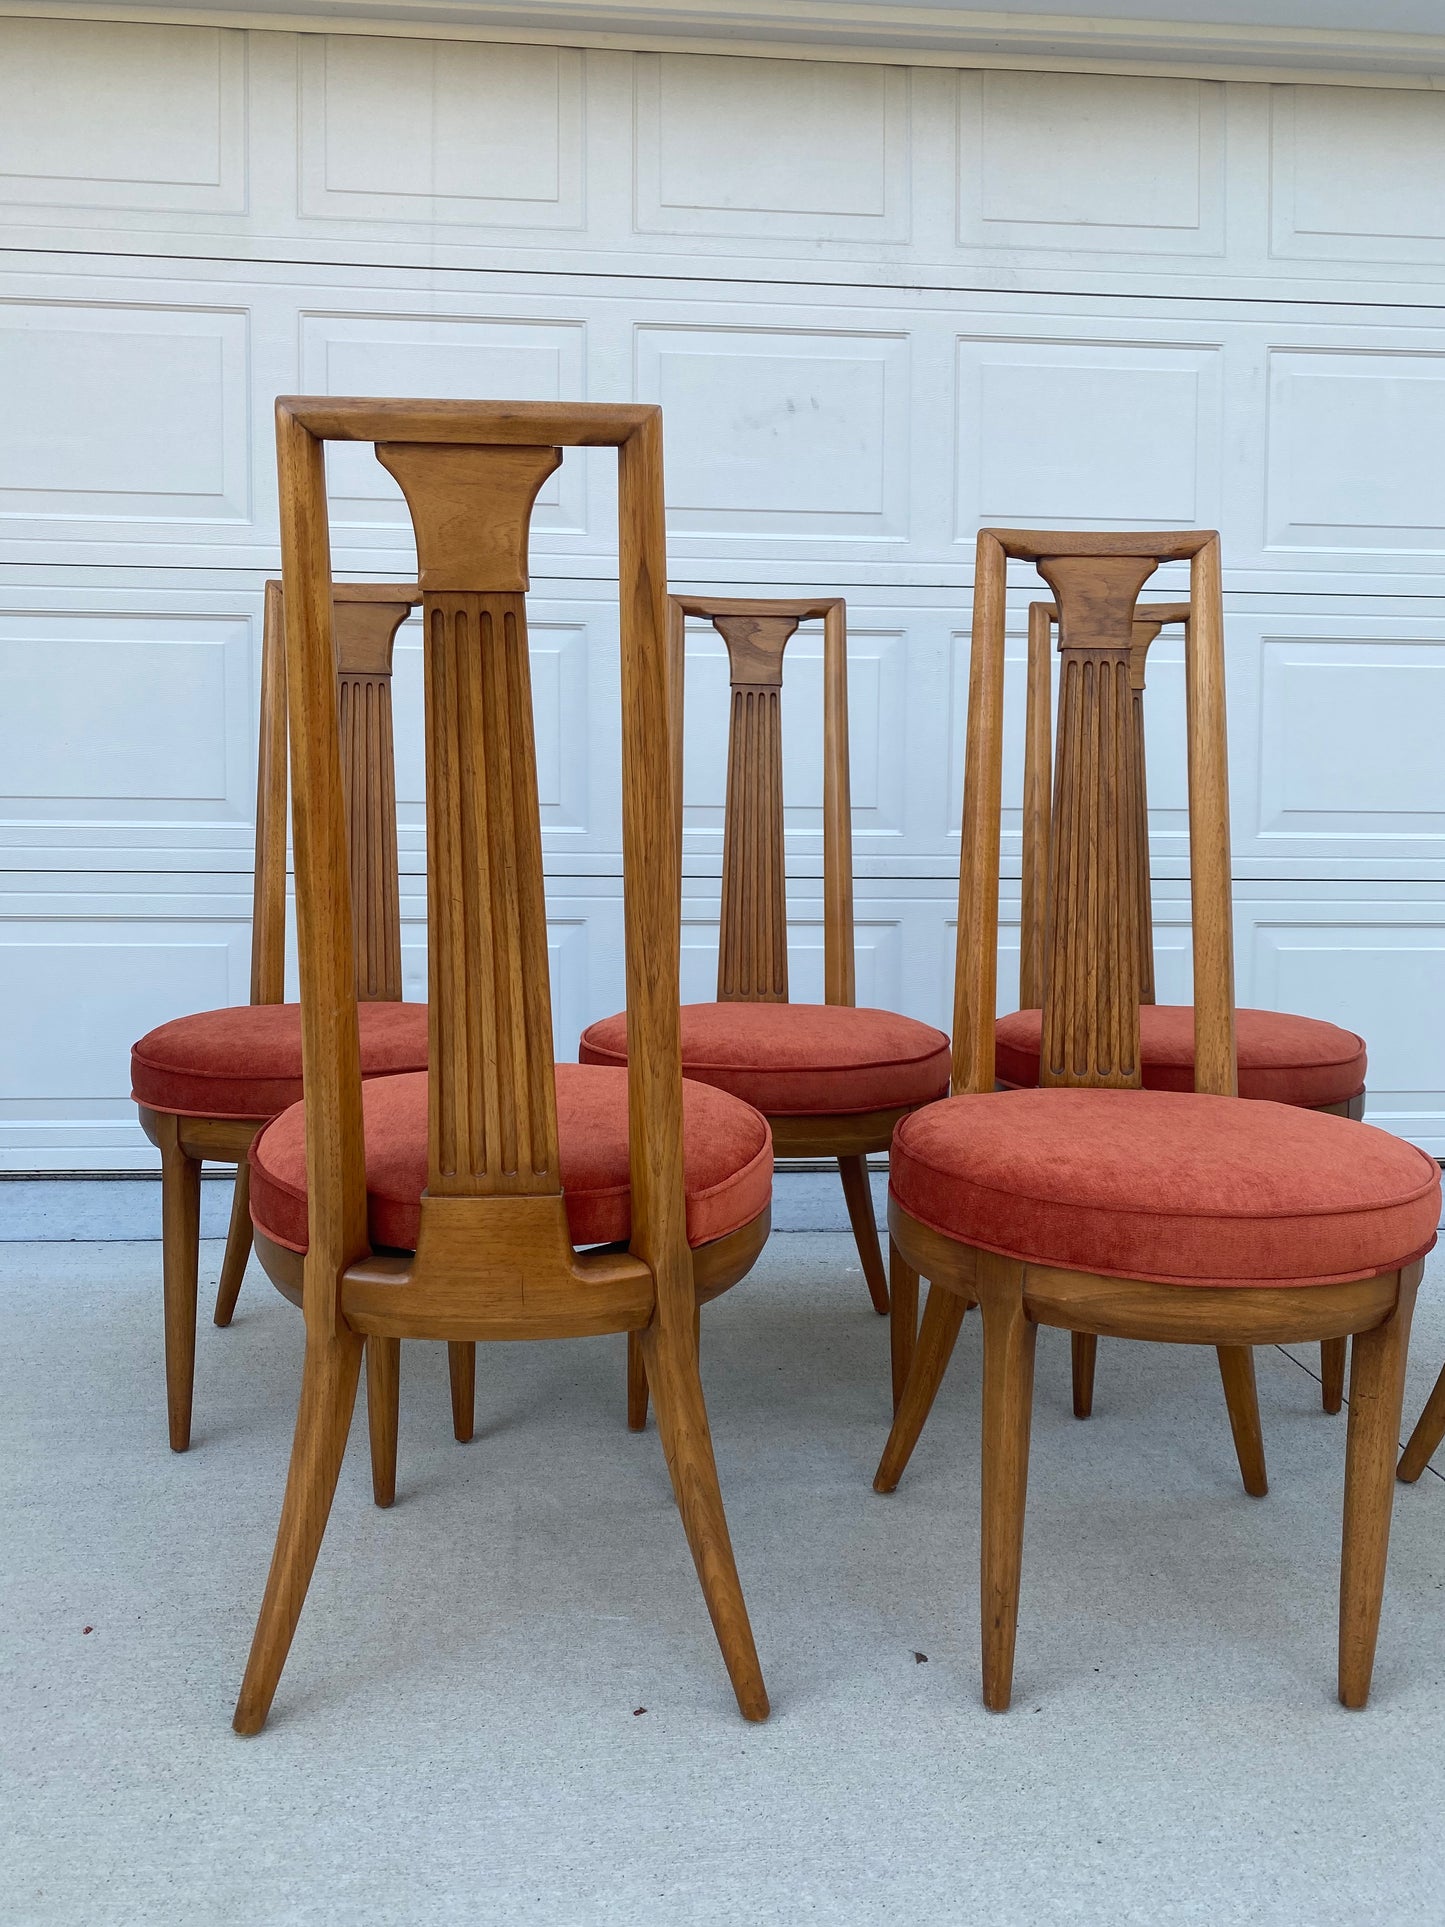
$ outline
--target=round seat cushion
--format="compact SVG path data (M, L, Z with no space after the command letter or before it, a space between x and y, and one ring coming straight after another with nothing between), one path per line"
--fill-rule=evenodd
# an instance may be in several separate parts
M816 1117L867 1113L929 1102L947 1092L950 1072L950 1043L944 1033L916 1020L880 1009L793 1003L720 1002L686 1005L680 1010L684 1077L730 1092L768 1115ZM618 1066L626 1064L626 1014L594 1022L582 1033L579 1054L584 1064Z
M194 1014L157 1027L132 1047L132 1099L144 1108L178 1115L222 1119L260 1120L272 1117L300 1099L302 1090L301 1013L299 1003L238 1006ZM428 1017L425 1003L363 1002L357 1005L363 1078L425 1069L428 1061Z
M560 1165L569 1229L575 1246L621 1243L631 1235L627 1073L564 1064L556 1067ZM700 1246L751 1223L771 1202L772 1154L768 1122L749 1106L705 1086L683 1086L686 1222L689 1245ZM423 1073L371 1080L362 1087L369 1225L373 1245L415 1250L427 1164L427 1075ZM298 1102L268 1124L251 1146L251 1216L256 1227L277 1244L302 1252L309 1242L305 1168L305 1104Z
M1301 1286L1369 1277L1420 1256L1434 1243L1441 1202L1440 1170L1423 1151L1372 1126L1273 1102L1145 1090L1046 1089L954 1097L911 1114L894 1131L890 1194L910 1216L957 1241L1039 1265L1179 1285Z
M1238 1096L1312 1108L1345 1103L1364 1092L1367 1048L1359 1036L1327 1022L1285 1013L1241 1008L1236 1011ZM1144 1088L1192 1093L1194 1066L1194 1014L1192 1006L1148 1005L1140 1007L1140 1067ZM1033 1087L1039 1083L1042 1011L1019 1011L999 1019L996 1030L996 1077L1010 1087Z

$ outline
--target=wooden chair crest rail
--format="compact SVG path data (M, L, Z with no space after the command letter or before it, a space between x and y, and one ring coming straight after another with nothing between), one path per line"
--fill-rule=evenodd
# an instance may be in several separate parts
M287 715L282 584L272 579L264 595L250 1005L176 1019L143 1037L132 1053L132 1087L142 1126L162 1155L165 1341L169 1430L172 1449L184 1452L190 1443L198 1285L199 1181L203 1160L237 1165L235 1189L214 1314L216 1326L230 1324L251 1249L248 1152L262 1124L301 1096L302 1056L299 1006L285 1004L286 800ZM402 1004L397 840L390 688L395 634L421 596L414 584L333 584L336 661L334 687L343 745L343 789L355 925L357 995L370 1007L362 1049L363 1074L425 1068L426 1010Z
M677 1504L738 1703L746 1718L765 1718L768 1705L726 1524L698 1370L696 1304L746 1274L767 1236L771 1161L763 1120L743 1104L709 1091L703 1132L689 1131L678 1034L680 903L668 722L661 414L654 406L280 399L277 420L306 1098L259 1136L252 1150L256 1248L274 1281L303 1304L306 1345L296 1430L277 1542L234 1723L245 1734L263 1725L295 1630L334 1494L366 1346L375 1454L395 1458L395 1343L411 1336L464 1343L640 1331ZM635 1047L627 1076L554 1066L526 619L528 524L537 492L569 446L616 447L619 465L623 846L627 1011ZM368 442L402 488L416 533L424 630L430 1050L427 1076L361 1081L342 750L331 686L331 590L322 445L332 439ZM602 1136L616 1156L588 1198L576 1178ZM692 1176L697 1136L714 1162L698 1205ZM573 1240L574 1207L594 1232ZM732 1212L719 1231L718 1192ZM578 1089L592 1109L576 1122Z
M1237 1099L1219 540L1215 533L1110 534L985 530L978 536L967 740L951 1097L907 1117L894 1135L889 1228L903 1261L931 1283L917 1345L874 1486L893 1490L921 1433L970 1303L983 1318L981 1613L984 1703L1008 1706L1014 1665L1036 1327L1217 1347L1245 1489L1266 1490L1250 1346L1353 1336L1341 1580L1339 1694L1346 1706L1365 1704L1373 1665L1389 1533L1392 1475L1412 1304L1440 1211L1440 1172L1422 1152L1369 1126L1303 1108ZM1188 558L1192 576L1185 658L1194 983L1192 1092L1143 1089L1139 1012L1146 982L1140 911L1139 782L1131 657L1137 596L1160 562ZM1046 919L1033 956L1043 1011L1039 1087L996 1093L996 993L1006 569L1010 557L1032 562L1052 592L1061 625L1061 717L1045 887L1036 873L1029 886Z
M1024 754L1019 1010L999 1022L996 1070L1001 1088L1036 1085L1048 930L1048 854L1052 814L1051 663L1057 607L1042 600L1029 607ZM1365 1047L1361 1038L1328 1022L1268 1011L1236 1011L1239 1095L1290 1103L1358 1120L1364 1116ZM1141 1073L1145 1087L1187 1088L1191 1019L1189 1008L1156 1004L1144 715L1147 656L1164 628L1188 624L1192 606L1186 601L1135 606L1128 669L1132 717L1138 930L1140 937ZM1074 1412L1083 1419L1092 1411L1097 1338L1081 1332L1073 1337L1072 1358ZM1321 1344L1322 1403L1327 1413L1339 1412L1344 1388L1346 1340L1330 1339Z
M868 1154L887 1151L895 1125L911 1108L945 1092L949 1040L935 1028L893 1013L856 1007L845 602L842 598L746 599L674 595L669 598L670 658L673 670L672 741L677 799L681 802L685 622L690 618L710 622L727 647L731 690L716 1003L685 1006L681 1015L684 1074L742 1095L768 1117L778 1158L836 1159L867 1288L876 1312L887 1314L890 1302L867 1171ZM781 704L785 649L801 623L823 623L823 845L824 1005L794 1004L789 1001ZM620 1016L592 1023L582 1035L579 1054L585 1064L625 1063L628 1039ZM628 1417L635 1430L646 1424L647 1390L639 1347L629 1349Z

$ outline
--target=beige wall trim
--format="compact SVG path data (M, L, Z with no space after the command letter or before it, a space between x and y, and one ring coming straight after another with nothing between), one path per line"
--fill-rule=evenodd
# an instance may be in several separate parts
M1104 72L1248 80L1445 89L1445 36L1273 27L990 13L952 7L865 4L863 0L740 0L721 5L695 0L486 0L277 0L275 6L109 4L107 0L0 0L0 15L549 44L953 67Z

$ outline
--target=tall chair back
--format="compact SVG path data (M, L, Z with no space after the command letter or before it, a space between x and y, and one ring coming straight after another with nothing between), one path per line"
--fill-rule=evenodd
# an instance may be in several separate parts
M717 994L718 1002L785 1002L789 1001L781 707L784 650L801 623L822 620L824 649L823 846L825 1004L851 1005L855 1002L851 814L848 749L846 604L842 598L752 600L673 595L669 599L669 639L674 678L673 750L679 805L681 796L682 704L685 623L689 617L709 621L726 644L731 684Z
M335 669L356 956L357 995L361 1001L399 1001L402 997L398 845L391 691L395 638L421 595L414 584L333 584ZM287 723L284 597L282 583L274 578L265 584L256 824L256 858L252 929L251 1002L259 1004L284 1002L287 839Z
M1031 616L1031 713L1026 733L1024 982L1044 1014L1040 1082L1046 1085L1137 1086L1140 1082L1138 1007L1153 995L1152 966L1146 974L1147 826L1139 701L1146 641L1136 625L1136 597L1160 563L1188 558L1192 569L1185 647L1197 1091L1234 1095L1236 1082L1224 669L1218 536L1210 532L1126 535L983 530L978 537L960 893L953 1082L955 1092L993 1089L1006 569L1009 558L1032 561L1053 593L1062 664L1051 804L1047 799L1048 712L1037 691L1047 677L1048 604Z

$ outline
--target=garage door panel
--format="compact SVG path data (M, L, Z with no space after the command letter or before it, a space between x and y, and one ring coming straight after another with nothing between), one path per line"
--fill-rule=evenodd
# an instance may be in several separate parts
M1224 252L1224 85L1206 80L996 71L959 75L959 243L981 249L1117 252L1166 256L1221 256Z
M1284 908L1264 903L1251 906L1241 920L1251 1001L1323 1017L1364 1034L1369 1051L1368 1120L1412 1138L1434 1154L1445 1154L1445 1047L1438 1020L1440 986L1445 968L1445 907L1438 902L1352 901L1337 898Z
M196 305L187 309L77 299L69 302L0 302L0 376L6 392L6 433L0 444L0 516L54 535L68 522L113 529L128 522L195 527L248 523L251 513L246 314Z
M300 37L300 210L303 217L396 224L581 228L584 219L582 54L551 47L336 35Z
M1445 431L1445 353L1406 349L1383 354L1364 349L1304 350L1276 347L1270 351L1268 506L1269 547L1378 551L1396 558L1445 552L1445 477L1437 456Z
M251 623L237 616L149 616L32 612L24 615L0 613L0 667L7 698L0 710L0 817L15 826L54 822L133 826L138 818L156 824L248 825L253 815L253 758L248 752L252 684Z
M1335 264L1378 262L1445 263L1445 204L1438 189L1445 174L1445 101L1437 92L1385 89L1279 86L1271 89L1272 253L1278 258L1327 260Z
M706 56L640 55L635 57L636 221L637 232L705 237L840 239L899 242L909 239L909 75L905 69L833 63Z
M140 892L99 899L66 892L53 901L0 899L0 991L11 1010L26 1012L27 1022L8 1026L0 1052L0 1169L128 1168L155 1163L155 1154L139 1129L129 1097L129 1053L135 1040L160 1022L193 1011L246 1000L249 968L249 903L231 896L206 900L197 891L169 900Z
M1216 345L1161 347L1147 343L960 338L958 344L958 479L956 540L972 543L980 523L1020 526L1216 526L1219 519L1222 420L1220 350Z
M247 34L223 29L9 18L0 20L0 201L37 211L75 206L128 212L240 214L246 205Z
M908 337L805 329L643 325L636 330L636 398L660 403L664 409L669 533L682 537L709 534L777 542L789 537L903 539L908 535L909 404Z

